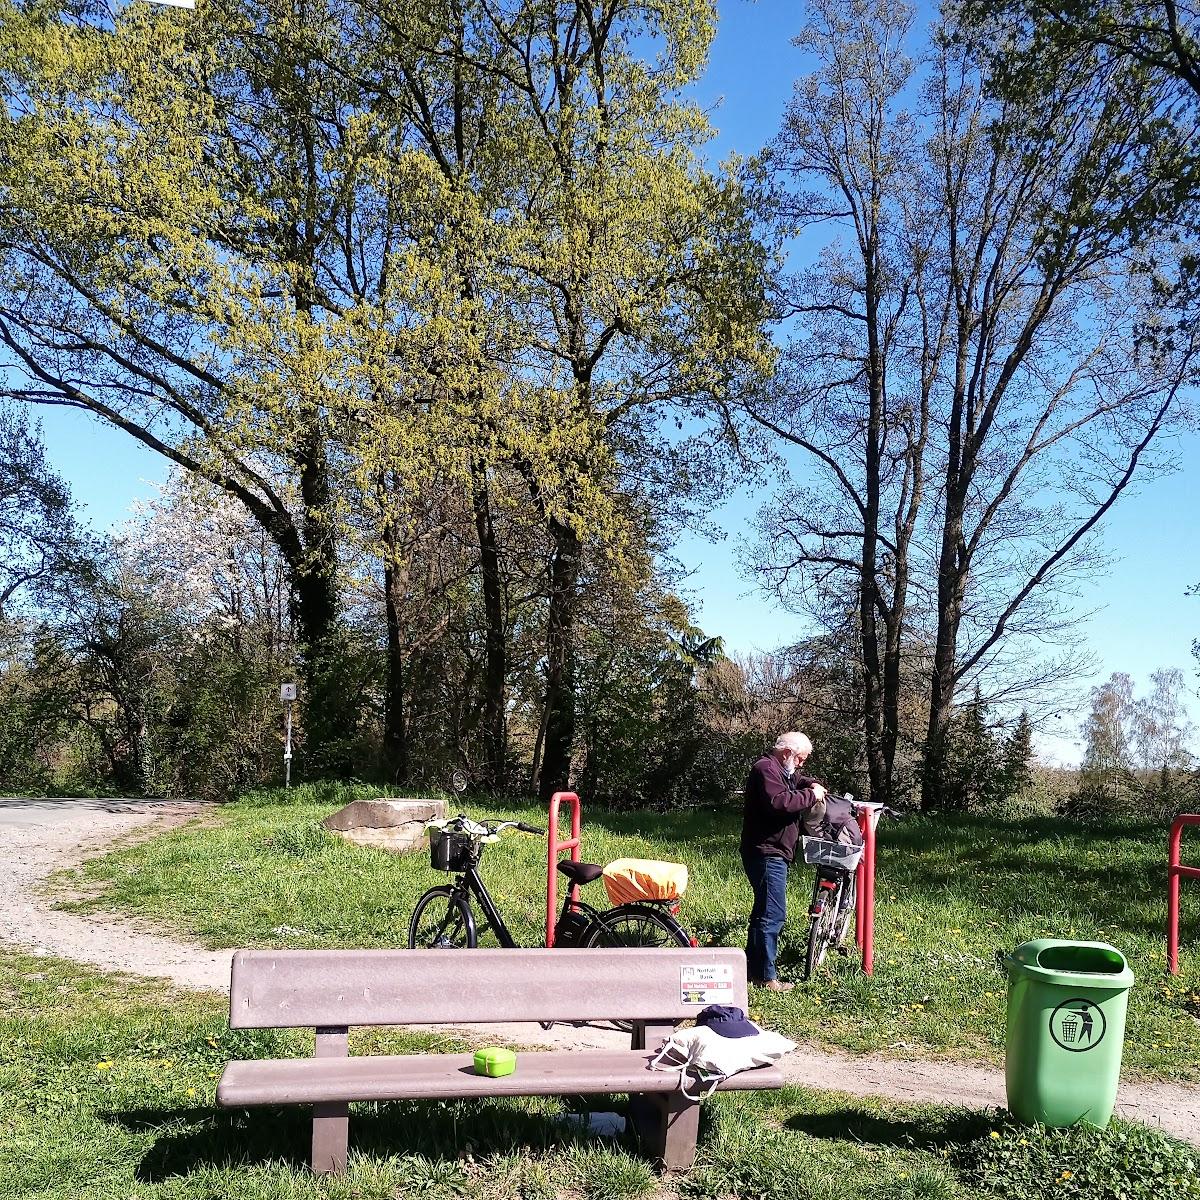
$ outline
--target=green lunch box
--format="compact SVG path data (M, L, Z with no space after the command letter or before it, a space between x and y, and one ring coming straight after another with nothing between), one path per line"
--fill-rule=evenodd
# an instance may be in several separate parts
M515 1071L516 1063L516 1054L511 1050L504 1048L487 1048L476 1051L474 1055L474 1070L478 1074L494 1077L499 1077L511 1074Z

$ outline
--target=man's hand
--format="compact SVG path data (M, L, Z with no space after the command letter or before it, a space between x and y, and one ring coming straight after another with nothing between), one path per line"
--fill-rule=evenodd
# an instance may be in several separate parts
M825 787L819 783L814 781L810 786L817 801L824 801L827 794Z

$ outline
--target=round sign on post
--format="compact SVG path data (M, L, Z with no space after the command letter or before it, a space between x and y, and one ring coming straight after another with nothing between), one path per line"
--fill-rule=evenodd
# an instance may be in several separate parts
M292 706L297 698L297 684L293 682L282 683L280 689L280 700L285 704L286 720L285 745L284 752L285 780L285 787L290 789L290 770L292 758Z

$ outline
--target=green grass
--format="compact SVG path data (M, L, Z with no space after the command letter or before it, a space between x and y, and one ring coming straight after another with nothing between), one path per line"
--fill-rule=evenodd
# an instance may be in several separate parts
M1157 826L1128 824L1083 828L1062 821L930 815L883 827L878 866L875 976L865 979L851 961L836 960L815 980L787 995L754 995L755 1013L765 1024L797 1038L856 1051L907 1057L939 1056L998 1063L1002 1056L1006 979L994 961L995 952L1033 937L1054 936L1113 942L1128 956L1139 980L1131 993L1125 1057L1127 1075L1183 1080L1200 1079L1200 888L1185 888L1183 973L1175 981L1164 974L1166 832ZM66 882L90 895L76 907L119 909L211 946L399 946L405 944L408 918L418 894L443 878L430 870L426 854L396 857L352 846L318 828L320 818L355 796L376 793L342 787L329 794L316 787L256 795L222 809L217 822L187 827L95 859ZM584 858L603 862L623 855L686 861L692 878L681 917L703 943L741 945L750 894L736 853L740 816L734 804L727 812L613 813L584 806ZM511 834L485 852L483 873L519 941L539 945L544 925L545 849L542 840ZM810 875L794 870L780 961L783 975L798 974L802 958ZM544 810L492 802L465 805L474 817L493 813L544 825Z
M717 1096L704 1103L698 1161L691 1173L663 1177L625 1141L592 1140L560 1119L573 1109L561 1098L352 1106L350 1170L342 1177L313 1177L306 1167L311 1115L303 1108L225 1111L215 1108L216 1079L230 1057L311 1055L311 1033L230 1032L222 998L164 989L161 983L109 975L57 960L0 952L0 1104L0 1192L6 1200L384 1200L403 1197L553 1200L723 1200L735 1197L795 1200L999 1200L1016 1179L1028 1200L1076 1195L1082 1200L1117 1200L1118 1196L1196 1200L1193 1150L1147 1130L1115 1122L1109 1131L1076 1136L1034 1129L1016 1130L1004 1116L932 1106L910 1106L798 1088ZM419 1052L462 1049L447 1037L377 1031L352 1033L352 1052ZM1085 1180L1089 1170L1096 1179L1117 1179L1116 1191L1063 1191L1064 1171ZM593 1108L623 1108L623 1098L599 1097Z

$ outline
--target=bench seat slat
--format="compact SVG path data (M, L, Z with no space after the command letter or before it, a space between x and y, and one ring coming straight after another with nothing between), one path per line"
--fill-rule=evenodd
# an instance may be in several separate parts
M217 1089L218 1102L225 1107L299 1103L541 1095L670 1092L679 1088L678 1073L648 1070L649 1055L643 1050L572 1052L519 1052L516 1072L496 1079L474 1073L472 1054L352 1057L343 1059L305 1059L234 1061L227 1066ZM737 1074L721 1085L724 1090L773 1089L784 1085L778 1068L764 1067Z

